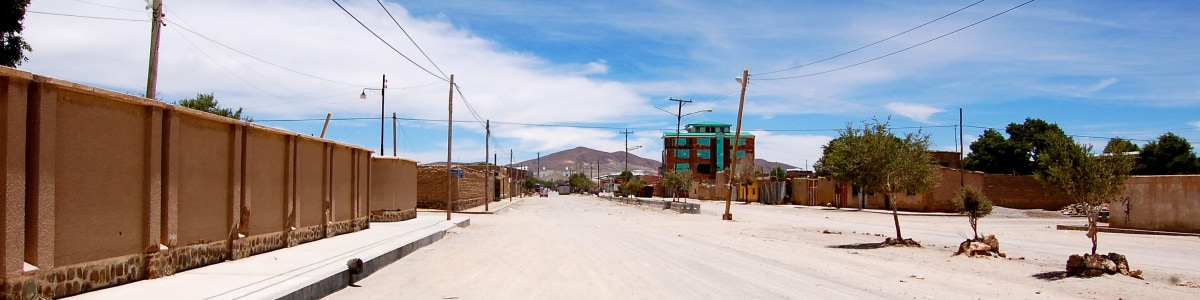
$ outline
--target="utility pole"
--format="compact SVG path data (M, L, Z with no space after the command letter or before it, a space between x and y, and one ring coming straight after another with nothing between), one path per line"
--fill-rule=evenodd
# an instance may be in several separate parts
M743 75L738 81L741 85L741 92L734 139L732 142L732 149L730 153L732 156L732 172L729 184L731 194L726 203L725 212L722 217L723 220L732 220L732 215L730 211L732 201L738 194L735 188L735 182L738 174L738 158L737 147L740 143L740 134L746 89L748 84L749 76L748 69L744 69Z
M537 156L535 174L535 179L539 179L540 181L540 152L537 152Z
M963 112L962 108L959 108L959 120L958 135L960 159L958 165L959 163L960 177L960 188L965 186L965 173L963 163L963 153L965 152L965 148L963 146L963 116Z
M452 146L453 110L454 78L454 74L450 74L450 82L448 106L448 125L447 148L447 158L446 162L447 170L447 193L446 208L446 219L447 221L451 220L451 205L453 180L455 175L451 172L452 170L451 162L452 158Z
M148 73L146 93L146 98L151 99L156 99L156 89L158 62L158 56L160 40L160 30L163 25L162 18L164 16L162 12L162 0L153 0L150 8L152 12L151 20L152 24Z
M688 100L671 98L668 100L678 102L677 119L676 138L678 139L680 133L680 129L682 114L682 106L686 103L690 103L694 101Z
M506 170L509 180L510 189L509 196L510 194L509 200L511 201L513 198L516 191L515 185L512 180L512 174L511 170L513 162L513 153L511 148L510 151L510 161L508 165L509 169L507 170Z
M393 112L392 120L393 130L393 157L397 157L397 120L396 114L397 113Z
M485 139L485 177L485 212L488 211L489 205L491 201L492 194L492 190L489 188L492 184L491 175L491 165L488 166L486 156L490 155L490 118L485 123L485 128L486 132Z
M327 116L324 123L320 136L320 138L324 138L326 131L328 127L329 122L331 118L331 113L327 113Z
M629 149L628 142L628 135L634 132L628 130L628 129L623 130L625 131L619 132L625 135L625 154L624 171L629 171L628 164Z
M384 156L385 154L384 144L385 128L385 120L386 116L385 112L386 104L386 74L382 74L382 81L380 90L381 94L381 116L380 120L381 124L380 131L380 149L379 156Z

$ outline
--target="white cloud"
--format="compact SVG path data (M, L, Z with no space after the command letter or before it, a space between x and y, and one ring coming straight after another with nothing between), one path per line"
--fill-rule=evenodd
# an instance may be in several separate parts
M811 166L822 156L822 146L826 145L834 137L818 135L791 135L760 131L751 131L755 136L755 152L756 158L765 160L790 164L802 168L806 167L811 170Z
M1113 84L1117 83L1119 80L1116 78L1111 78L1111 77L1102 80L1099 82L1093 85L1082 88L1082 92L1087 93L1093 93L1104 89Z
M945 110L921 104L914 104L899 102L893 102L888 104L884 107L890 112L911 119L915 121L927 124L933 124L928 120L931 116Z
M1190 122L1189 124L1195 127L1199 130L1200 130L1200 121Z

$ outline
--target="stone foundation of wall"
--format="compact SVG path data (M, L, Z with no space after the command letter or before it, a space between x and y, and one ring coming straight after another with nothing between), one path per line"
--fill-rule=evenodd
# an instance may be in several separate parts
M287 238L287 247L292 247L324 238L325 229L320 225L314 225L295 229L288 233Z
M459 211L483 205L486 200L482 196L477 198L465 199L454 201L452 203L453 211ZM444 199L439 201L417 201L417 208L444 210L446 203Z
M146 254L135 254L84 263L27 272L20 275L5 279L0 292L0 298L9 299L47 299L60 298L140 280L145 279Z
M395 222L407 220L412 219L416 217L416 209L410 209L408 210L401 210L387 211L383 210L371 212L370 221L373 222Z
M218 263L228 260L230 256L229 241L215 241L217 242L199 243L177 248L170 249L156 253L147 254L147 279L159 278L172 275L187 270Z
M232 255L231 259L242 259L254 255L272 251L286 247L287 243L287 234L280 232L256 235L240 239L234 240L232 246Z
M365 217L360 217L353 220L352 228L353 232L363 231L361 230L369 229L370 224L370 220L369 216Z
M353 232L354 230L354 220L346 220L330 223L325 229L326 238L348 233Z

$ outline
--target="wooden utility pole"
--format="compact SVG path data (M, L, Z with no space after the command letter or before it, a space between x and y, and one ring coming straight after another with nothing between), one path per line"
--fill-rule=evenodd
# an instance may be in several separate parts
M511 148L510 150L510 163L508 164L508 168L506 171L507 178L509 178L509 183L510 189L509 196L510 194L509 200L511 201L512 200L517 189L515 188L515 184L513 183L511 174L512 174L511 170L513 162L513 153Z
M152 22L148 74L146 93L145 97L149 99L156 99L156 89L158 62L158 56L160 40L160 30L163 25L162 20L163 15L162 10L162 4L161 0L153 0L149 7L152 11L151 21Z
M963 146L963 111L961 107L959 110L959 121L958 134L959 148L960 158L958 167L960 171L960 189L965 186L965 174L963 162L963 154L965 150Z
M447 221L451 220L451 216L452 204L451 200L453 195L452 190L454 175L452 171L451 161L452 157L452 139L453 117L453 105L454 83L454 75L450 74L450 86L448 99L448 125L447 148L447 158L446 162L447 170L447 186L446 215L446 219Z
M380 139L380 149L379 156L381 157L385 155L384 143L385 131L385 121L386 115L385 111L386 105L386 74L382 74L382 81L380 90L381 94L381 98Z
M619 132L625 135L625 156L624 171L628 171L629 170L628 165L628 157L629 153L628 138L629 134L634 133L632 132L627 129L621 132Z
M397 119L396 114L397 113L393 112L392 120L393 130L392 129L393 135L393 157L397 157Z
M485 183L485 212L488 211L489 205L491 201L492 193L492 189L490 188L492 184L491 175L491 165L488 165L486 157L490 154L490 119L485 121L485 128L486 132L485 137L485 177L484 175Z
M324 123L320 136L320 138L324 138L326 131L328 127L329 122L331 118L331 113L327 113L327 116Z
M732 149L730 153L732 157L731 174L729 183L731 196L726 201L725 212L722 217L723 220L732 220L732 214L730 213L731 203L738 193L735 187L738 170L738 156L737 149L740 142L740 134L746 89L749 78L748 69L744 69L743 75L738 82L741 84L741 92L734 139L732 142Z

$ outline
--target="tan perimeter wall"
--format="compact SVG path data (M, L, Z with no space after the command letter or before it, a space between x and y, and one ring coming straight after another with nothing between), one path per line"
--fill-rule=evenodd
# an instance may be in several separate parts
M417 188L417 182L416 177L417 165L415 161L392 157L372 157L372 179L370 203L372 221L397 221L416 218Z
M0 67L0 116L4 173L2 249L0 260L4 276L0 298L61 297L148 278L154 278L229 259L240 258L343 233L365 229L370 212L371 156L370 150L226 118L154 101ZM415 207L415 196L399 200L397 207ZM391 172L408 168L415 175L415 163ZM402 182L406 177L383 174ZM38 270L24 271L26 262Z
M445 209L448 193L451 198L452 210L457 211L483 205L485 200L486 183L485 176L485 166L472 166L456 165L452 168L464 170L464 176L460 179L456 178L448 180L446 165L426 165L417 167L417 207L431 209ZM492 171L499 171L494 167Z
M1200 175L1179 175L1177 176L1134 176L1127 180L1124 195L1109 204L1110 214L1110 227L1179 232L1200 233Z

